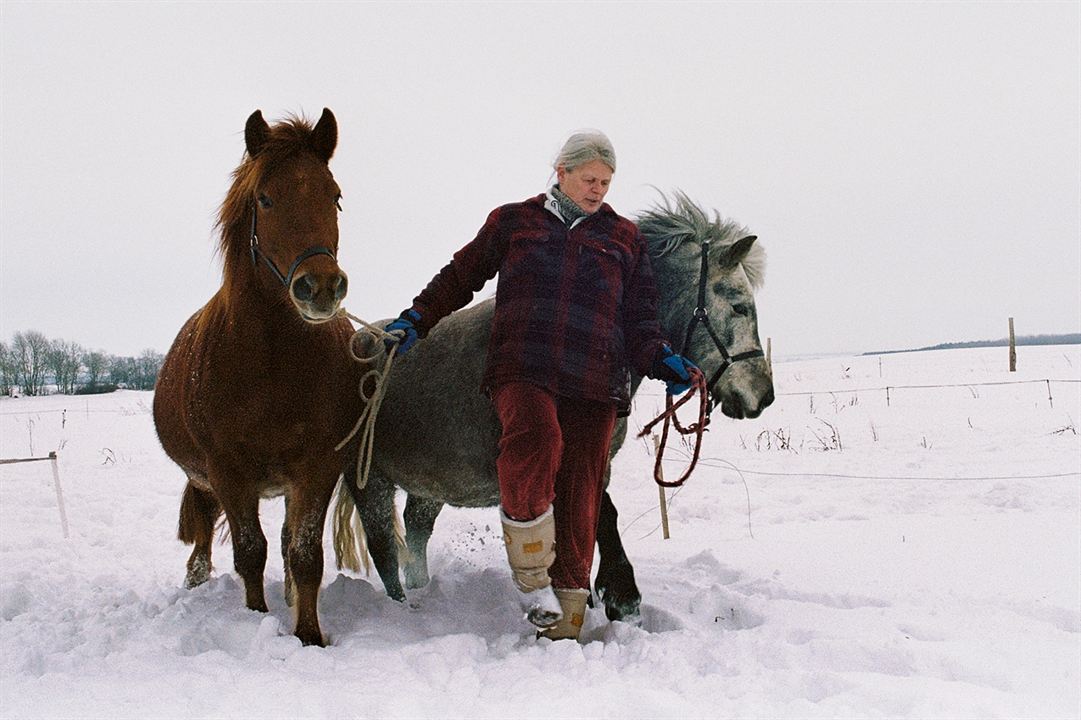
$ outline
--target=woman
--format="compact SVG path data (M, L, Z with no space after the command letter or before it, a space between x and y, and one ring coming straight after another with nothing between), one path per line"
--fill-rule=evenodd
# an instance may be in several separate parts
M612 431L617 414L629 410L629 369L669 382L669 393L685 392L695 365L674 353L661 335L656 318L656 291L645 245L635 225L603 202L616 167L614 149L603 132L574 133L565 143L554 164L557 181L545 194L494 209L474 240L462 248L386 330L397 335L401 355L442 318L467 304L489 279L499 274L483 389L489 393L502 425L497 468L501 497L501 516L509 563L527 617L547 638L578 638L588 597L597 521Z

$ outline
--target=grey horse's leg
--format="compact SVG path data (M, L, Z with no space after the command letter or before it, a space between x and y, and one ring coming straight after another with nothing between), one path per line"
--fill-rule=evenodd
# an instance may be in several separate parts
M597 542L600 558L595 585L597 595L604 604L606 615L610 621L636 622L640 616L641 594L636 584L633 568L625 553L618 531L617 522L618 514L607 491L603 495L598 521Z
M389 598L402 602L406 599L399 577L398 549L394 529L394 504L395 486L379 477L375 471L370 473L366 486L362 489L356 488L356 468L349 462L344 472L344 482L351 494L364 527L368 549Z
M421 588L430 582L427 559L427 546L432 533L435 521L443 506L442 502L409 494L403 515L409 559L405 563L404 571L407 589Z

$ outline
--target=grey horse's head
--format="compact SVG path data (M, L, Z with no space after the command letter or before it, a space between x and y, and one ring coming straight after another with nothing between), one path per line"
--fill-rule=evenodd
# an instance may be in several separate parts
M638 216L637 222L649 249L658 292L658 314L662 329L678 351L694 361L713 382L709 390L714 407L719 404L724 414L735 419L756 417L775 400L771 369L761 353L754 294L764 280L765 252L746 228L713 212L712 217L678 190L671 201L662 193L658 204ZM698 322L688 338L688 330L695 315L702 278L703 250L709 248L704 280L704 306L707 322ZM725 353L734 358L747 353L755 356L727 364Z

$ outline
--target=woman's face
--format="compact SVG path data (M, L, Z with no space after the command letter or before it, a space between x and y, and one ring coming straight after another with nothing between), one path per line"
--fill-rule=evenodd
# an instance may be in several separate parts
M585 211L591 214L599 209L609 188L613 172L609 166L600 160L592 160L571 170L567 170L561 165L557 167L557 176L560 190Z

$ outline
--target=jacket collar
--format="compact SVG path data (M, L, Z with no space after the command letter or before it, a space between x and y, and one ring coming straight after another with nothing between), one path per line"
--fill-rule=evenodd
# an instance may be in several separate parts
M559 204L549 188L544 194L537 197L538 200L542 201L543 207L557 217L562 223L566 224L566 219L560 210ZM576 219L571 223L568 229L573 229L583 222L595 216L608 212L613 212L607 203L602 203L601 207L593 213Z

